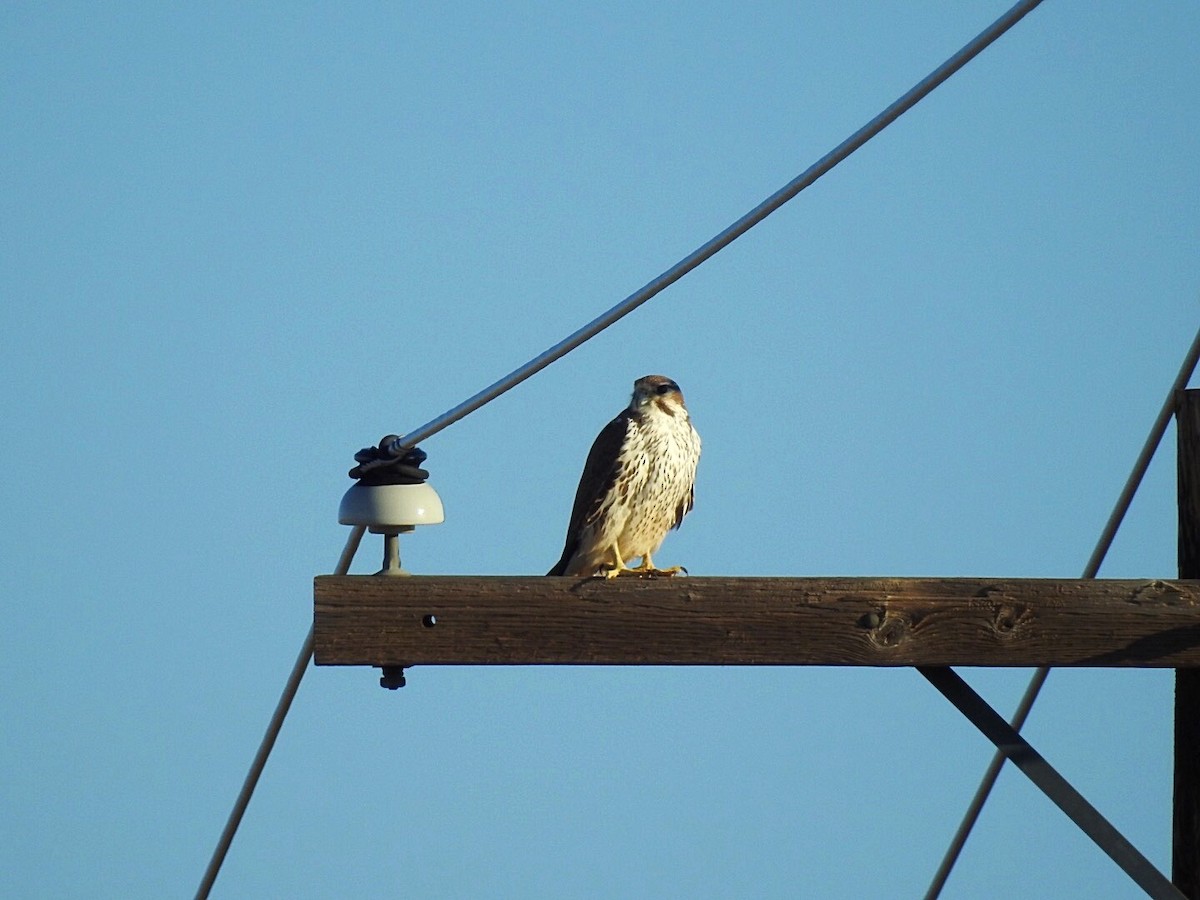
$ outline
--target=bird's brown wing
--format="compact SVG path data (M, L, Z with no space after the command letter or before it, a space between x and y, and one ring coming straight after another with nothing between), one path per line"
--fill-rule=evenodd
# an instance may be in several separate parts
M677 530L680 526L684 518L694 507L694 482L688 492L686 499L680 503L675 512L675 519L672 528Z
M601 510L605 498L612 491L621 472L619 457L620 451L625 442L634 414L626 409L605 426L594 441L587 457L576 493L563 551L559 561L547 575L564 575L566 566L578 548L584 527L594 521Z

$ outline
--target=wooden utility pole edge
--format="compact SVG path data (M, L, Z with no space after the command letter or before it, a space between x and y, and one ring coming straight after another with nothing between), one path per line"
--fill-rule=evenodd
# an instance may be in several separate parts
M1173 837L1172 880L1184 895L1193 900L1200 900L1200 669L1179 667L1176 671L1175 701ZM1178 565L1181 578L1200 578L1200 390L1183 390L1178 393L1176 402L1178 495Z
M315 660L318 665L731 665L1200 667L1200 581L907 578L700 578L603 580L547 577L321 576L315 580Z

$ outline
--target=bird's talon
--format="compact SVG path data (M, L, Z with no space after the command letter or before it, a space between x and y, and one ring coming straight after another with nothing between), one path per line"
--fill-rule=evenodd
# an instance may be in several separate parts
M687 569L681 566L676 566L666 569L652 569L647 571L647 574L653 577L672 577L680 573L688 574Z

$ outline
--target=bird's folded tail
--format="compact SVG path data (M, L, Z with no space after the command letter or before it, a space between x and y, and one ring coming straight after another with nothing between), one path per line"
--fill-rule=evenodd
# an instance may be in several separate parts
M578 541L572 541L568 540L566 544L559 560L551 570L545 574L548 576L562 576L566 575L566 568L568 563L574 554L578 546Z

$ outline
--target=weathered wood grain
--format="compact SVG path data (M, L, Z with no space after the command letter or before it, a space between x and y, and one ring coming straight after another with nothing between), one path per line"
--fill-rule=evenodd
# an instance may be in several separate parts
M315 579L315 659L317 664L389 666L479 664L975 666L1200 667L1200 581L876 578L699 578L602 580L546 577L322 576Z

